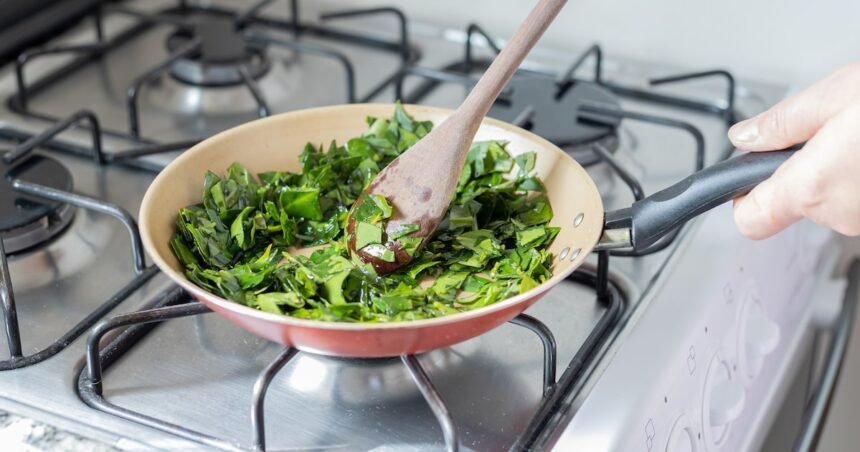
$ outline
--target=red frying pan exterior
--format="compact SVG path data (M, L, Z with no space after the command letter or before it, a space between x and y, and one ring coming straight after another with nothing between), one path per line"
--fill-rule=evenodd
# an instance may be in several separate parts
M514 126L490 119L485 120L478 132L477 140L500 139L509 141L508 149L514 154L529 151L537 151L536 171L547 187L547 193L554 210L552 225L562 228L549 250L554 253L553 278L527 292L482 308L438 318L386 323L349 323L299 319L260 311L222 298L197 287L183 275L181 266L170 250L168 243L175 229L176 214L180 208L200 201L203 175L206 170L222 172L234 161L239 161L254 173L276 169L295 171L299 169L298 156L305 142L327 143L332 139L342 142L351 137L359 135L366 129L366 116L390 117L394 105L366 104L317 108L278 115L244 124L207 139L181 155L162 171L147 191L140 212L141 235L147 251L154 262L164 273L217 313L258 336L308 352L349 357L386 357L419 353L456 344L480 335L508 321L524 311L579 266L597 242L603 227L603 206L598 192L587 172L564 152L542 138ZM452 111L409 104L405 109L418 119L439 122Z
M228 308L212 294L195 292L194 296L215 311L248 331L272 341L292 346L308 352L328 355L369 358L416 354L452 345L478 336L514 318L542 297L545 290L519 302L491 312L476 311L479 315L455 319L439 318L444 321L430 323L398 322L393 328L388 325L358 324L359 328L321 328L318 322L285 326L280 323L274 323L266 316L256 316Z

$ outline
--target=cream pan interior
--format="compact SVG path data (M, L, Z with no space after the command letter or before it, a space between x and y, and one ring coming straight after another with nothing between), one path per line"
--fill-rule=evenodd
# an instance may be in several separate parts
M333 138L340 144L367 131L366 116L391 117L394 107L390 104L351 104L291 112L253 121L225 131L203 141L179 156L158 175L145 194L139 216L142 240L151 259L162 271L191 293L232 311L285 323L312 324L317 327L345 329L360 328L364 325L304 320L262 312L216 296L202 290L185 278L181 265L170 250L169 241L174 232L177 213L180 208L201 202L203 175L208 170L223 175L231 163L239 161L253 173L275 170L300 171L299 154L307 142L327 145ZM534 134L503 122L487 118L477 133L476 140L508 140L508 152L516 154L533 150L537 152L536 172L545 184L554 213L551 225L562 228L549 250L554 254L553 278L528 292L483 308L446 317L406 322L395 322L373 326L389 328L407 324L429 323L479 315L534 296L562 280L581 264L596 243L602 231L604 210L598 191L587 172L574 160L554 145ZM405 110L418 120L432 120L436 125L450 114L451 110L416 105L405 105Z

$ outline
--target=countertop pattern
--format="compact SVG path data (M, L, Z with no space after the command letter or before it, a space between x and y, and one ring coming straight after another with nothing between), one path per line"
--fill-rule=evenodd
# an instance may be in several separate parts
M5 452L31 452L52 451L75 452L101 452L114 451L118 449L97 441L80 436L31 419L6 412L0 411L0 448Z

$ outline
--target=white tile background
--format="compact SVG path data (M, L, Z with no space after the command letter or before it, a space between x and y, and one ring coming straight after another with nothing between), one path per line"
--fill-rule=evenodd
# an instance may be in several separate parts
M750 79L777 80L787 84L806 83L849 61L860 59L860 0L786 0L780 1L708 0L571 0L546 34L543 43L558 47L584 47L593 42L600 42L608 54L664 62L690 68L724 67ZM392 5L402 7L413 18L462 29L473 19L495 36L508 37L535 3L530 0L351 0L350 4L366 6Z

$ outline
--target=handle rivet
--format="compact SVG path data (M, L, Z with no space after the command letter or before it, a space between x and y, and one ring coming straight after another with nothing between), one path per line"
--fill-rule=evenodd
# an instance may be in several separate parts
M559 254L559 260L562 261L564 260L570 251L570 246L563 248Z

